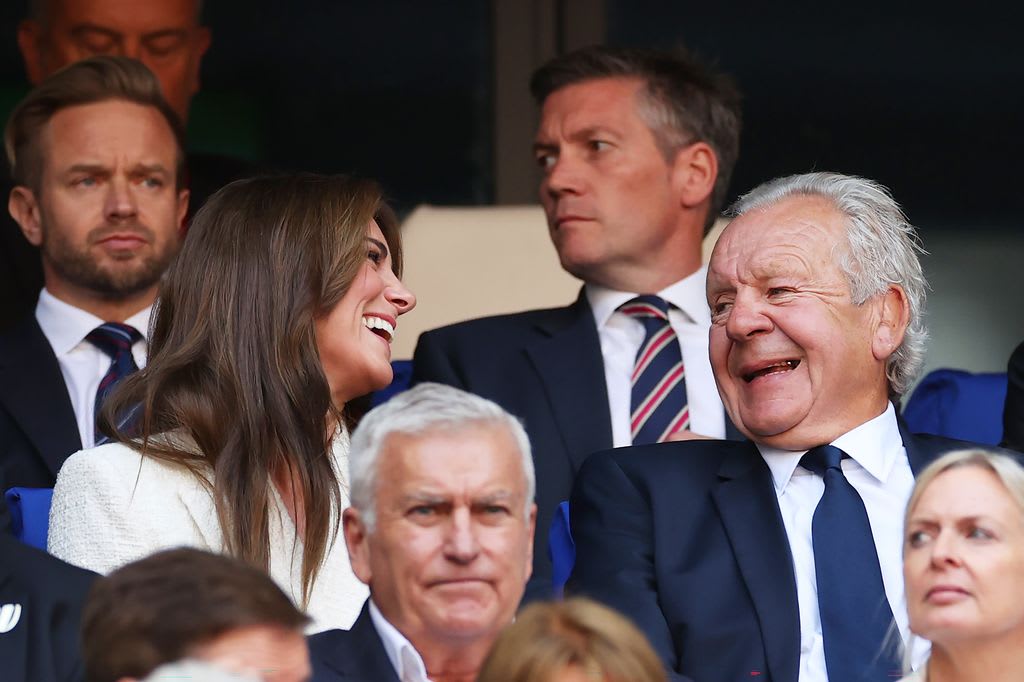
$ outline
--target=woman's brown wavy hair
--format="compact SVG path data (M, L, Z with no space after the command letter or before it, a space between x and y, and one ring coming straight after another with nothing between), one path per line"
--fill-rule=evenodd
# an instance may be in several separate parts
M152 458L181 464L212 489L227 552L263 569L269 569L269 523L274 475L293 482L296 501L301 499L306 522L302 563L303 606L307 605L312 586L338 529L341 482L332 467L331 444L335 423L351 423L351 408L333 404L316 345L315 320L329 313L346 292L367 257L367 227L375 218L389 245L396 274L401 275L401 250L397 223L375 182L350 177L303 174L239 180L219 190L197 213L179 255L162 282L149 343L148 366L126 379L104 406L101 429ZM174 431L175 438L153 438ZM198 450L184 445L191 438ZM212 468L214 486L207 481Z

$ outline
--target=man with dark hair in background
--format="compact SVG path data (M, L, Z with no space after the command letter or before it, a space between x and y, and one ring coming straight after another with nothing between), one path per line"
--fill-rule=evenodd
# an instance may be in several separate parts
M138 61L117 57L98 57L76 63L43 81L14 109L5 132L5 145L16 186L11 190L8 207L27 240L40 249L45 285L34 311L0 335L0 481L7 486L52 487L61 465L71 453L97 442L96 416L104 398L119 380L144 363L150 314L161 276L177 253L190 192L182 187L184 170L183 129L151 72Z
M210 30L201 24L202 0L29 0L29 16L18 26L17 39L29 82L35 86L59 69L84 58L99 55L125 56L142 62L154 73L168 102L182 122L187 122L190 102L199 89L201 61L211 42ZM43 280L36 250L26 242L13 222L0 220L0 330L33 309ZM191 211L197 210L209 195L232 180L251 175L255 169L251 163L218 155L189 153L185 183L191 192Z
M180 548L159 552L122 567L95 582L82 613L82 654L87 682L113 682L142 679L163 664L188 658L210 663L229 671L250 675L266 682L305 682L310 676L309 656L303 631L310 619L299 611L266 573L239 560L190 548Z
M700 436L721 438L739 436L725 416L708 361L708 331L711 322L703 292L706 270L702 266L701 243L719 215L738 154L741 122L739 95L730 80L682 53L591 46L554 59L533 74L531 89L543 111L533 150L542 172L540 196L562 267L586 283L578 299L569 307L493 317L457 324L422 334L415 353L413 380L447 383L492 399L524 421L536 456L538 518L534 576L527 597L549 595L551 570L547 548L548 530L558 503L568 497L575 472L589 453L612 447Z

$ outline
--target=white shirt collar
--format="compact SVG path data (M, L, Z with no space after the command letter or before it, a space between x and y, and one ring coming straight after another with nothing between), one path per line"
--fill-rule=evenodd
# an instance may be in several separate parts
M427 672L422 657L408 640L391 624L382 615L371 597L369 603L369 611L372 623L381 639L387 656L400 680L417 680L428 681Z
M80 344L90 332L105 321L86 311L71 305L55 297L45 287L40 293L35 314L41 329L58 357L66 354ZM125 321L125 323L135 328L147 339L152 306L148 306Z
M887 480L901 448L885 447L889 444L903 445L893 403L888 403L886 410L881 414L837 438L831 444L841 449L872 476L883 483ZM757 444L758 449L771 471L777 494L781 495L790 481L801 458L807 451L790 451Z
M682 280L673 283L656 294L683 312L694 324L710 325L710 311L706 303L706 287L707 269L703 266ZM617 291L592 283L586 283L585 292L598 328L602 328L621 305L638 295L634 293Z

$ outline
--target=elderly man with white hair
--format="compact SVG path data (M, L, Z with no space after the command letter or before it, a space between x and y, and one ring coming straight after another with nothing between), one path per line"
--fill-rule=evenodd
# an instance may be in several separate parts
M479 667L501 630L512 621L531 571L535 515L533 466L528 439L520 423L496 404L451 387L427 383L399 395L367 414L353 434L350 453L351 506L343 515L344 534L354 572L370 589L370 597L351 631L331 630L310 638L315 680L419 682L475 680Z
M675 679L723 682L755 678L761 682L876 682L900 677L900 643L909 635L901 567L902 521L916 473L936 457L962 443L908 433L894 408L921 366L926 336L923 314L926 287L916 232L887 190L874 181L832 173L812 173L770 180L741 198L710 259L706 291L711 313L710 358L718 388L730 417L751 442L703 441L628 448L593 455L580 471L570 503L576 549L575 585L627 614L642 627ZM927 648L918 646L910 655L919 664Z

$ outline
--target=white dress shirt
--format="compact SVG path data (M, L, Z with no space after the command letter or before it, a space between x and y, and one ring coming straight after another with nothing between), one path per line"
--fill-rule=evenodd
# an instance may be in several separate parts
M685 382L691 422L690 430L709 437L725 438L725 421L724 410L711 369L708 350L711 319L705 293L706 267L657 293L672 305L669 311L669 321L679 340L685 371ZM584 291L593 312L600 340L607 387L614 448L632 444L630 423L632 386L631 379L637 353L646 337L642 322L616 310L622 305L639 294L611 290L594 284L587 284Z
M38 324L53 349L59 364L76 418L83 448L91 447L95 442L95 403L97 390L102 379L109 369L112 361L108 355L85 339L88 334L106 321L56 298L44 288L40 294L35 313ZM129 318L124 322L140 331L143 338L132 346L132 351L137 367L145 366L149 325L152 307L150 306Z
M408 640L392 625L385 619L376 606L371 597L369 605L369 611L372 623L381 639L387 656L396 672L398 679L402 682L430 682L422 657Z
M905 507L914 484L914 476L908 461L893 406L889 404L882 414L831 442L850 456L841 462L844 474L863 500L867 513L879 561L886 596L904 642L909 638L902 571L902 554ZM801 640L799 682L824 682L827 678L821 622L819 613L812 538L812 521L814 512L824 492L824 479L798 465L806 451L794 452L758 445L759 450L770 468L794 564L799 609ZM916 669L926 658L929 648L927 641L915 638L912 660Z

